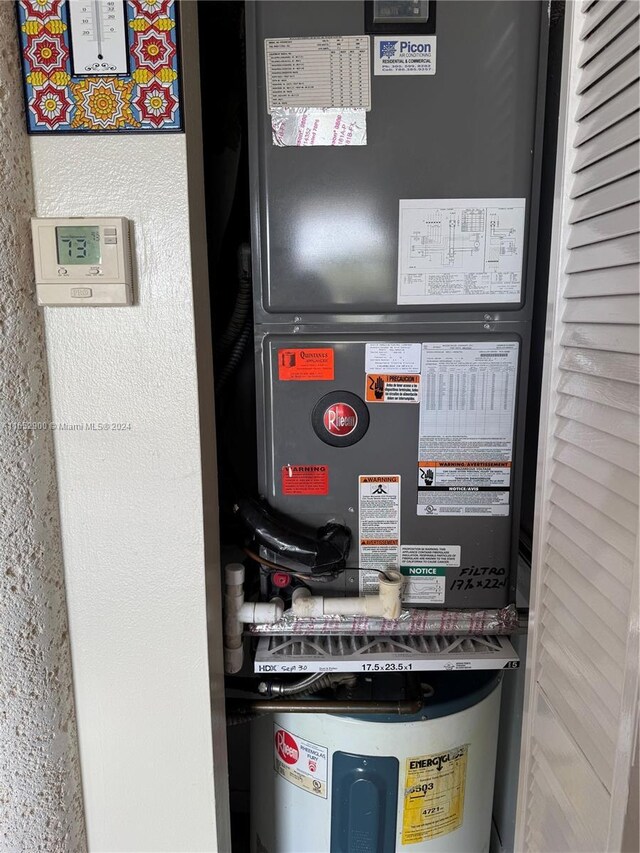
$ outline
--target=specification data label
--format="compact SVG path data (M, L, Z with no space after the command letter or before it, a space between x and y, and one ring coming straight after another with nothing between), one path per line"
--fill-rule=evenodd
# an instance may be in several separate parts
M423 347L417 478L417 515L446 516L508 516L510 506L510 489L519 346L516 341L424 343Z
M268 112L272 113L275 108L357 108L367 110L371 109L370 74L370 41L368 36L336 36L316 38L281 38L265 40L265 54Z

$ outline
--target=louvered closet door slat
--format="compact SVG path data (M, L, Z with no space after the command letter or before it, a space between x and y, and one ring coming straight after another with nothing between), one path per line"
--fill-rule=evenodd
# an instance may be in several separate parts
M620 34L638 18L638 5L632 0L628 0L618 6L606 20L606 24L596 29L589 38L585 40L578 64L582 68L608 45L618 38Z
M637 352L639 345L635 326L625 326L600 324L571 323L562 334L561 342L563 346L623 353L632 353Z
M555 432L556 437L600 455L604 459L637 475L639 466L635 451L635 445L591 426L558 416Z
M599 613L604 607L605 615L620 622L622 616L626 616L628 608L623 613L613 606L608 598L608 591L610 580L609 575L603 575L594 583L586 582L581 572L552 548L547 555L547 565L552 571L554 580L549 587L550 591L554 592L558 600L564 596L565 585L575 592L577 583L581 592L580 599L589 610L587 618L591 617L591 612ZM620 637L620 630L614 630L614 623L610 623L608 627L620 643L624 644L625 640L624 631ZM560 619L560 614L557 608L553 612L555 617L564 624L574 624L574 620L567 618L566 609L564 619ZM610 653L605 649L602 655L603 660L611 659ZM586 661L592 659L587 657L584 650L577 655ZM608 692L609 696L616 705L617 700ZM562 584L558 586L557 579L561 579ZM606 635L607 642L612 638Z
M592 0L592 2L587 3L583 9L584 15L584 20L582 28L579 34L579 39L583 41L598 27L605 18L613 13L626 0L610 0L610 2L597 2L597 0Z
M623 177L637 172L640 155L640 145L635 143L584 169L575 175L570 192L570 198L576 198L599 187L608 185Z
M576 650L576 655L580 649L584 652L586 660L598 670L598 675L594 676L601 685L605 680L609 689L604 692L609 700L616 703L619 708L619 699L622 688L623 680L622 672L618 669L611 665L611 657L602 648L592 636L585 636L579 625L573 620L558 620L552 611L545 607L542 614L545 628L552 632L559 641Z
M640 269L637 265L630 264L608 270L604 276L600 270L592 270L573 274L567 280L565 291L563 295L565 299L614 295L637 294Z
M623 468L612 465L601 457L567 442L557 441L552 450L552 458L559 463L587 474L602 483L605 487L633 503L638 504L638 484L636 476Z
M605 214L588 219L577 224L572 229L572 235L568 243L570 249L610 240L630 234L637 234L639 229L638 223L639 211L639 205L635 204L628 208L619 209Z
M635 384L639 384L638 365L638 360L636 356L624 353L608 352L590 352L582 348L564 347L560 360L560 369L572 370L592 375L614 379Z
M609 74L602 78L581 97L575 116L576 121L579 121L637 80L640 76L640 59L638 53L633 53L620 64L612 69Z
M617 324L637 324L638 312L640 304L640 297L636 294L629 295L603 296L571 300L567 302L562 315L563 321L569 323L579 322Z
M640 260L640 249L639 242L635 234L630 235L592 245L585 245L571 252L565 270L566 274L592 270L601 270L606 268L633 264L637 264Z
M602 187L579 198L573 206L570 222L573 223L632 204L640 200L640 176L637 172L611 185Z
M580 130L576 137L576 145L580 145L596 136L630 114L637 112L640 106L638 88L631 86L622 91L581 121Z
M574 397L564 397L559 400L557 410L558 414L566 418L595 428L603 432L637 445L639 441L638 434L638 418L631 413L617 412L613 415L609 407L588 400L584 400Z
M573 165L573 171L577 172L596 162L605 158L636 141L640 138L640 133L637 118L634 114L623 119L600 134L596 138L583 143L578 150Z
M625 383L572 373L564 372L560 378L558 389L561 393L599 403L637 415L640 403L640 394L638 388Z
M543 778L555 780L559 787L553 791L571 807L571 824L576 828L584 825L600 853L606 848L603 844L609 797L609 792L595 774L583 755L577 751L570 735L559 721L546 696L542 692L537 698L535 727L537 759L548 762L547 773ZM576 847L572 853L582 848Z
M603 577L610 573L623 585L630 586L633 569L632 563L619 551L607 543L596 533L559 507L550 503L549 524L557 529L579 546L584 548L592 557L602 565ZM551 583L548 577L545 582Z
M612 637L599 624L594 632L589 632L588 627L594 620L593 611L578 600L573 611L574 603L571 598L565 598L561 587L560 592L562 599L549 587L545 587L545 591L541 611L541 616L550 613L559 622L575 634L589 635L592 641L600 647L604 659L615 660L614 654L617 649L624 648L624 643L618 643L617 637ZM612 673L612 679L608 679L607 684L614 678L623 678L622 671L614 669Z
M600 730L611 731L615 728L615 717L619 708L610 709L588 676L587 670L583 666L584 655L578 651L576 656L569 654L567 649L558 642L554 634L545 625L541 634L542 653L549 662L551 679L558 685L566 683L573 693L576 707L582 703L589 709L588 716L584 713L585 730L591 730L599 740L594 746L593 754L603 758L605 766L612 766L611 760L607 753L607 747L611 744L612 738L607 743L600 739ZM591 677L595 671L591 668ZM590 752L584 752L588 756Z
M613 606L623 615L628 612L629 603L627 586L610 572L603 572L602 567L594 557L586 551L583 542L577 543L564 534L559 528L552 527L549 532L548 543L549 547L545 558L548 565L555 570L559 569L555 561L557 557L568 563L598 590L606 589L607 597ZM613 622L609 624L611 631L623 641L626 634L625 627Z
M637 516L637 506L616 494L589 476L566 466L557 465L552 468L551 480L574 495L580 494L584 501L596 510L602 513L618 523L630 533L635 535Z
M637 27L631 26L620 35L616 40L612 42L584 68L576 89L577 95L585 92L594 84L611 71L621 62L639 48L640 38Z

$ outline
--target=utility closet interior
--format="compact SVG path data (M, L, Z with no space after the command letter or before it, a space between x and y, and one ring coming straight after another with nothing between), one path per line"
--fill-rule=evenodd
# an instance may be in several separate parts
M217 32L217 61L226 74L213 109L203 110L206 204L212 305L224 598L224 652L234 852L285 853L424 851L513 851L540 400L563 29L563 3L312 0L307 2L199 3L201 51L210 49L205 33Z
M24 751L18 783L0 784L13 798L9 850L76 850L109 851L283 853L636 853L638 744L639 410L640 3L634 0L18 0L0 9L0 116L0 192L9 187L0 269L18 323L6 324L11 364L9 483L34 502L14 517L9 570L11 653L9 748ZM41 806L26 836L27 790ZM58 812L48 792L60 776Z

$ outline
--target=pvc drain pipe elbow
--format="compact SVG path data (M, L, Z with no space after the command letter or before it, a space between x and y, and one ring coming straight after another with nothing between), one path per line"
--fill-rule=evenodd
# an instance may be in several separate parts
M274 599L270 602L263 602L257 603L244 601L244 566L240 563L230 563L225 568L225 583L224 606L225 613L224 626L224 655L225 671L230 674L237 673L242 668L243 660L243 624L248 623L273 623L279 620L285 611L281 599Z
M403 579L398 571L388 571L378 575L379 583L379 591L377 595L356 597L333 597L329 598L313 595L306 588L299 588L294 591L292 598L292 611L295 616L304 617L317 617L333 615L365 615L373 617L381 617L385 619L395 619L399 617L401 612L401 595Z

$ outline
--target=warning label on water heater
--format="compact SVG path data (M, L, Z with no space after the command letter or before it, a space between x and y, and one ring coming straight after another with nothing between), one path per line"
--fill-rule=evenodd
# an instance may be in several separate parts
M361 595L377 592L378 585L378 574L381 570L398 568L400 539L400 487L401 479L399 475L359 475L359 586Z
M462 825L463 821L466 778L468 744L439 753L418 756L406 759L403 813L402 824L402 844L407 845L437 838L454 831Z
M509 515L513 439L519 346L517 342L443 342L423 344L417 483L418 499L417 514L428 516L503 516Z

